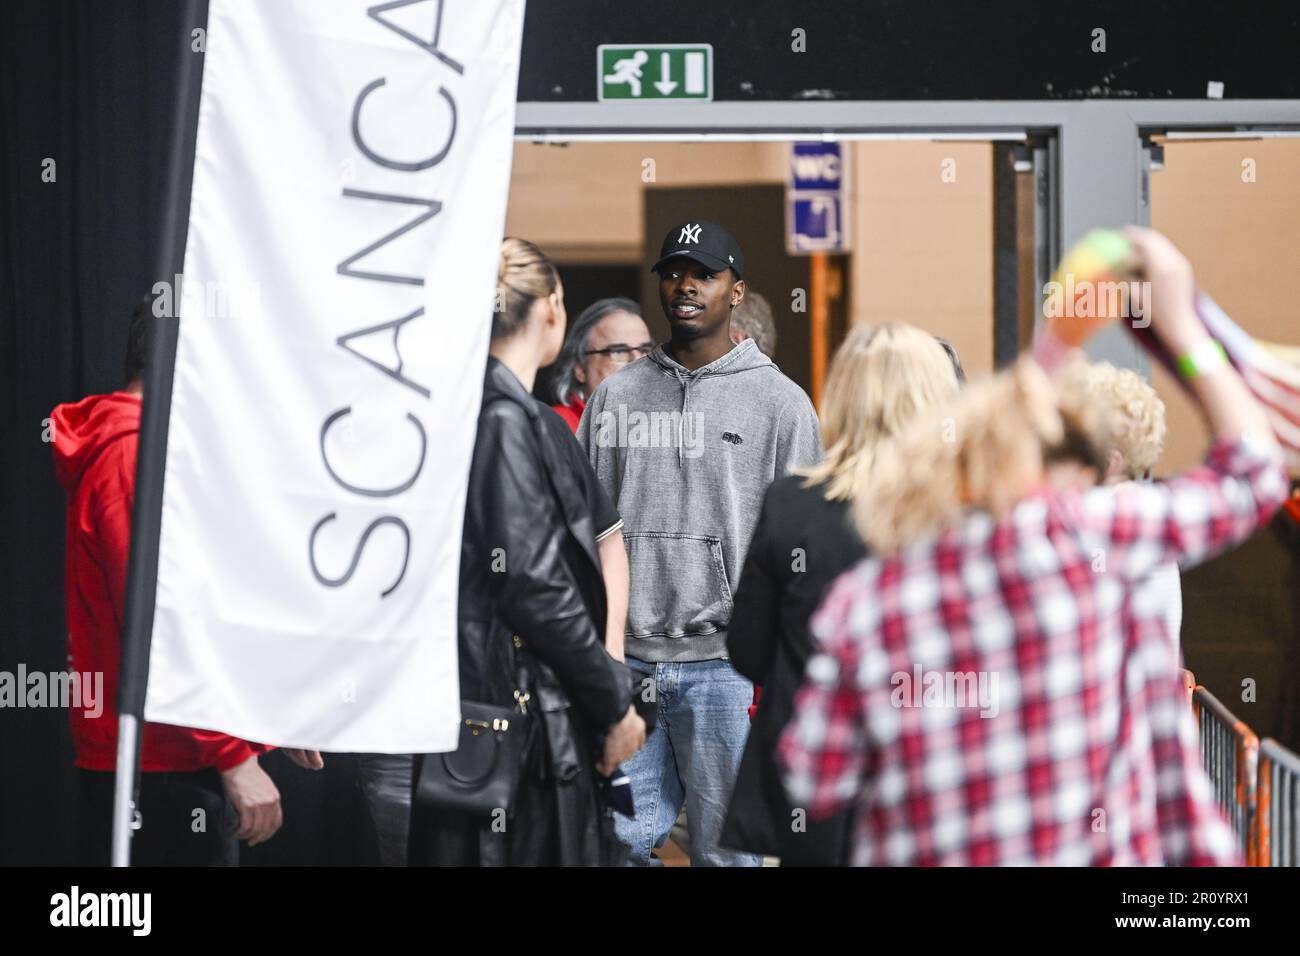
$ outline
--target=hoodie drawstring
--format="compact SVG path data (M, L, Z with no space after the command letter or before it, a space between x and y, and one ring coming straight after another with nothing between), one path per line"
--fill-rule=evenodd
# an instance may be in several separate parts
M691 379L688 375L682 382L683 387L681 412L679 418L678 441L678 459L679 471L683 466L684 455L683 450L687 415L689 407L689 400Z

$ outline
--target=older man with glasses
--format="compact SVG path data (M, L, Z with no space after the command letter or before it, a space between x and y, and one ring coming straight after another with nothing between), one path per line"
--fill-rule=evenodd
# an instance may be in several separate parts
M625 298L606 298L589 305L573 323L555 367L555 390L558 401L554 408L572 429L576 432L587 399L601 382L630 363L647 355L655 346L636 302Z

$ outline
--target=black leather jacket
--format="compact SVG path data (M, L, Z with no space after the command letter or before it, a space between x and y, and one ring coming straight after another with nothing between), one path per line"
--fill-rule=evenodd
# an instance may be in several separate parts
M565 426L553 431L542 416L556 414L534 400L504 364L489 358L466 501L459 588L459 670L461 699L514 707L518 660L528 673L529 712L534 728L511 822L502 833L476 818L414 806L411 817L409 858L412 865L615 865L624 857L595 769L602 735L623 717L636 692L632 673L604 650L606 603L591 509L575 467L586 462L560 442L574 440Z
M489 358L466 504L459 587L459 657L461 698L512 706L515 681L512 638L517 634L532 665L534 708L550 713L574 706L592 731L601 733L620 720L634 697L632 673L606 652L603 639L606 605L592 515L570 471L570 461L549 437L540 415L546 413L502 362Z

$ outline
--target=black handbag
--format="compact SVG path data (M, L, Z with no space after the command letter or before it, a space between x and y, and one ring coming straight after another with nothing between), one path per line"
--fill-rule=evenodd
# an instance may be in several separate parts
M471 701L463 701L458 746L454 752L423 755L414 797L421 807L433 810L454 811L477 817L492 818L500 811L511 817L529 748L533 722L526 709L530 696L525 689L523 668L518 666L519 688L514 691L516 706L511 708Z

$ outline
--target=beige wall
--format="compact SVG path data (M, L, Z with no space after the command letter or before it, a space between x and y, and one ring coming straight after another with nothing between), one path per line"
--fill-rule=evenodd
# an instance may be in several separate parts
M1152 226L1170 236L1192 261L1199 285L1245 330L1261 338L1300 345L1300 309L1296 308L1300 275L1300 142L1293 139L1170 142L1165 145L1164 169L1151 173ZM1202 456L1209 438L1197 412L1168 374L1158 368L1154 383L1167 408L1169 435L1159 471L1166 475L1192 464ZM1253 158L1256 182L1243 182L1243 163Z
M950 340L956 348L968 373L983 373L993 368L993 226L992 147L987 143L871 142L855 144L852 169L854 220L851 302L855 322L902 320ZM952 160L955 179L948 183L943 176L946 160Z
M906 321L949 339L957 347L968 370L977 373L991 369L993 358L993 257L992 148L986 143L869 142L849 143L852 256L848 293L855 321ZM643 188L707 184L785 182L787 143L576 143L568 146L516 143L506 232L534 240L561 263L642 262ZM654 159L655 183L642 182L643 162ZM955 182L944 182L942 162L955 159Z
M642 189L658 186L775 182L784 182L786 147L785 143L576 143L565 146L516 142L506 226L507 234L530 238L560 262L642 262L643 209ZM643 181L646 160L653 160L654 182Z

